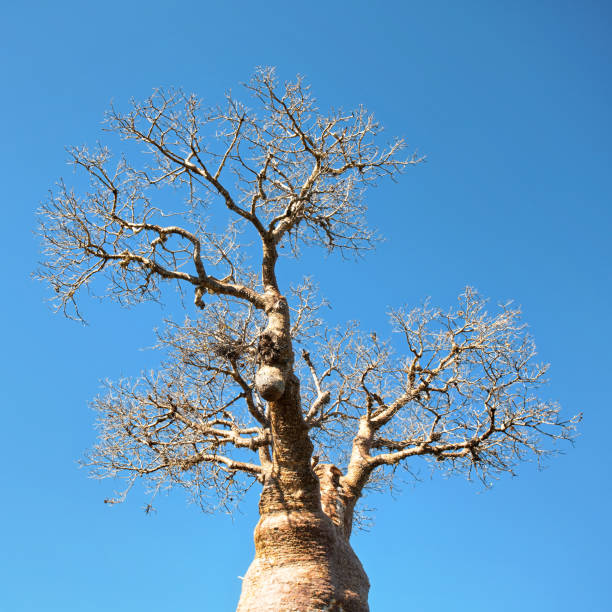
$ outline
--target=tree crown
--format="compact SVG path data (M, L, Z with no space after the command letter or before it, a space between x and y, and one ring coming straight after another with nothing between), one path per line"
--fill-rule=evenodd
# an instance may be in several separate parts
M89 177L89 189L81 196L62 182L41 211L45 259L39 273L55 290L58 307L67 315L81 319L77 297L103 275L108 282L105 294L125 304L158 298L164 281L192 291L199 312L180 325L170 323L158 339L168 358L158 372L107 385L107 393L93 402L99 414L100 439L88 457L97 476L125 476L130 484L143 477L155 491L174 484L187 488L204 507L232 504L254 481L263 482L274 461L275 435L271 427L271 403L256 380L264 362L275 363L278 337L285 328L289 341L303 345L297 360L286 356L289 370L301 380L301 415L319 462L332 461L341 467L341 484L347 496L358 499L366 485L387 468L391 475L399 464L412 469L414 456L424 456L436 466L477 476L484 480L509 472L528 455L538 458L555 451L551 441L571 439L577 418L561 419L559 406L538 396L548 367L535 363L535 348L516 307L506 303L491 315L480 295L469 287L459 298L458 307L446 312L428 306L390 312L393 330L403 345L361 333L356 324L332 330L319 318L320 301L310 278L293 288L280 288L275 271L280 248L297 257L301 245L316 245L345 255L370 249L376 237L366 223L364 190L383 176L394 178L404 169L421 161L416 155L404 157L401 139L381 147L379 126L367 110L320 112L302 79L280 85L271 69L260 69L245 87L253 102L252 109L228 94L223 105L205 110L197 97L175 90L157 90L145 102L133 102L126 113L111 107L105 122L108 129L144 147L146 155L136 154L137 164L124 157L114 164L108 147L70 149L71 161ZM255 235L258 249L245 248L245 231ZM278 301L287 299L290 314L279 316ZM274 316L283 319L270 335L266 327ZM168 192L183 203L163 206Z

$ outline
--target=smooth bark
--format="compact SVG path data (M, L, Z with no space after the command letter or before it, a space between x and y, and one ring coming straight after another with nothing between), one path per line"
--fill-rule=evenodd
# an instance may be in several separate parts
M285 507L279 503L277 482L264 486L260 504L260 519L255 530L255 558L243 580L242 592L237 612L321 612L325 611L346 612L368 612L369 580L349 541L349 535L344 526L344 506L338 480L339 471L334 465L319 465L307 480L314 480L314 488L305 487L302 494L287 499Z

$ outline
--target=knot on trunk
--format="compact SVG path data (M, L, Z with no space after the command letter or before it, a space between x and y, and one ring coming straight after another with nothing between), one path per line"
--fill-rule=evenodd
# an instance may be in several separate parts
M283 373L278 367L263 365L258 370L255 377L255 384L258 392L265 401L275 401L281 398L285 390L285 383Z
M280 399L285 390L285 379L292 360L291 342L281 334L272 329L266 329L260 336L257 352L260 365L255 378L255 383L258 393L267 401L274 401Z

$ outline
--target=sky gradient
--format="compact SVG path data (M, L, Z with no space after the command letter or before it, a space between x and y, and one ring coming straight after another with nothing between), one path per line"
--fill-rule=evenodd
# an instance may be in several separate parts
M182 317L178 301L123 310L115 304L82 301L90 324L86 328L50 312L48 289L30 278L40 256L35 232L37 207L60 177L73 180L64 147L102 140L101 119L110 102L146 97L157 86L179 86L215 104L230 87L237 96L256 65L275 65L282 80L305 75L321 108L367 106L383 124L389 137L400 136L428 160L400 178L369 192L370 219L387 240L359 264L307 251L300 262L281 264L281 284L306 273L313 276L332 305L330 323L355 319L385 335L388 307L419 304L429 295L433 304L449 307L465 285L473 285L494 302L512 299L521 304L543 361L552 362L548 395L561 401L567 415L585 412L576 445L540 471L527 463L516 478L503 478L488 492L476 483L430 475L424 464L421 479L388 497L370 496L365 504L377 508L373 530L354 535L354 546L371 580L371 611L403 610L604 612L610 609L611 469L609 419L612 192L612 10L608 2L387 2L229 3L110 2L3 3L1 37L3 232L0 248L4 271L2 376L3 440L0 449L3 484L0 609L15 612L153 612L189 610L220 612L235 610L242 577L253 556L252 530L257 519L254 494L234 518L204 515L178 491L156 501L157 512L144 515L145 498L138 490L119 507L102 504L114 491L113 482L91 480L76 462L96 438L88 401L100 391L100 380L134 375L157 364L152 330L167 316Z

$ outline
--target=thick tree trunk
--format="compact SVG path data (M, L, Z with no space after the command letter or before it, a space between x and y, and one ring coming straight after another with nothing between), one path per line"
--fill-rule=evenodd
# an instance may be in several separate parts
M243 581L242 592L237 612L369 612L368 601L369 582L360 562L351 547L344 526L342 502L340 498L325 489L329 484L326 472L338 469L331 466L320 466L316 473L320 475L323 506L327 511L333 510L331 518L321 509L315 511L306 509L284 510L273 508L269 513L266 501L267 493L265 489L260 506L261 517L255 531L255 557Z
M259 350L259 367L255 381L259 393L268 403L268 415L272 441L272 457L265 467L264 485L259 504L260 518L255 530L255 558L244 579L238 612L369 612L367 601L369 586L367 577L349 542L353 501L348 502L339 483L340 472L335 466L322 465L313 470L311 463L313 447L302 412L299 381L293 373L293 354L289 329L289 310L286 300L273 289L267 295L268 325L260 337Z

